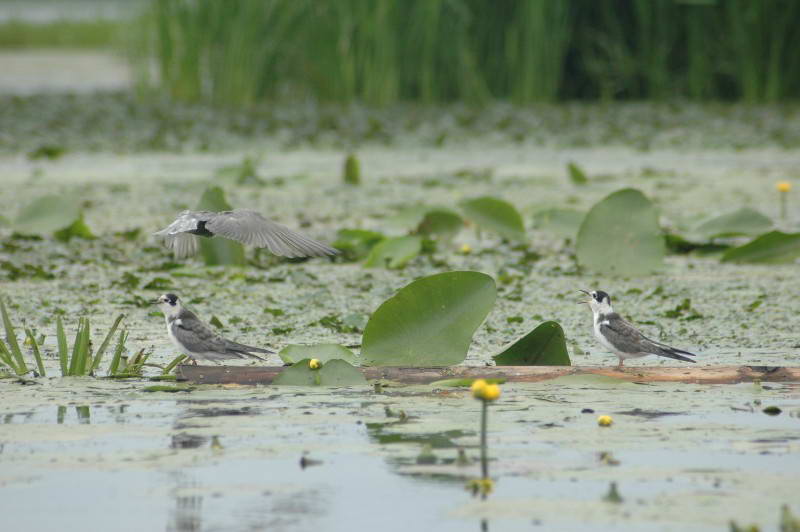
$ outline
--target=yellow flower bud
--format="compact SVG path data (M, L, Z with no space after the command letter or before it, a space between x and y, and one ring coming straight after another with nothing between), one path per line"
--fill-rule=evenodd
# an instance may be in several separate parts
M319 369L321 366L321 362L317 359L310 359L308 365L309 363L309 368L313 370Z
M463 244L462 244L460 248L460 252L463 254L467 254L471 253L472 249L470 245L465 243Z
M598 425L602 427L608 427L612 425L613 421L612 417L608 415L602 415L598 417Z
M483 379L476 379L472 384L470 388L473 396L476 398L481 398L483 391L489 384Z
M792 186L791 182L785 181L781 181L775 184L778 191L783 193L787 193L791 190Z
M499 398L501 394L500 386L497 384L488 384L483 390L483 394L482 399L489 401L493 401Z

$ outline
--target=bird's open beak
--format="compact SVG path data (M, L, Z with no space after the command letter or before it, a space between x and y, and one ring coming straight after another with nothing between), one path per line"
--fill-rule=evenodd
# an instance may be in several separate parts
M160 300L158 299L154 299L149 301L149 304L154 305L160 304Z
M586 294L586 295L591 297L591 295L588 291L580 289L579 292ZM583 301L579 301L578 304L587 304L590 302L587 300L581 300Z

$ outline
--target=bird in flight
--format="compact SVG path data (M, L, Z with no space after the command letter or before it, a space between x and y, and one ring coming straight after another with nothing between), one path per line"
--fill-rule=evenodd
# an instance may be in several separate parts
M339 253L336 249L305 236L282 225L264 218L260 213L246 208L222 212L200 211L185 210L166 228L153 234L162 237L166 246L173 251L176 258L184 258L196 254L198 247L198 237L222 237L237 241L243 244L267 249L275 255L292 258L305 257L330 256Z
M168 336L179 350L190 358L195 365L199 359L215 362L228 359L243 359L248 357L265 360L253 353L275 354L265 349L249 346L228 340L220 336L204 323L192 312L183 306L179 297L174 294L168 293L160 296L154 303L159 305L165 317Z
M683 361L697 362L687 356L696 356L695 354L660 343L648 338L613 310L610 297L606 292L599 290L593 291L579 290L590 298L580 303L588 303L593 313L594 323L593 327L594 335L601 345L614 353L619 359L619 368L623 367L624 360L630 358L637 358L651 354Z

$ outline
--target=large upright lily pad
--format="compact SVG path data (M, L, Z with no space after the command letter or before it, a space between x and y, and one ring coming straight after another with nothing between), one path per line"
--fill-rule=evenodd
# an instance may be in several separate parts
M694 232L700 239L707 239L738 236L753 236L758 235L770 230L773 226L772 220L761 213L753 209L745 207L707 220L699 225Z
M480 227L497 233L506 239L522 243L526 242L525 228L522 217L514 206L506 201L492 197L481 197L462 202L461 206L466 217Z
M70 196L46 195L35 200L20 211L14 223L14 230L24 234L50 234L68 228L81 219L80 202L75 198Z
M659 226L657 208L641 192L635 189L628 188L614 192L593 206L584 219L578 232L576 247L578 261L580 265L605 275L628 276L645 275L656 271L662 267L665 250L664 236Z
M570 366L571 362L568 354L563 329L556 321L546 321L502 351L493 357L497 366L533 365L538 366Z
M361 356L363 365L386 366L442 366L458 364L465 359L473 335L493 306L496 296L495 281L489 276L480 272L458 271L438 274L416 280L398 291L394 296L384 302L370 317L363 336Z
M224 238L207 238L199 237L200 249L206 265L245 265L245 256L243 246L237 242ZM205 190L196 209L217 212L231 210L230 204L226 201L224 192L220 187L212 186Z
M791 263L800 258L800 233L785 233L778 231L771 231L742 246L730 249L723 254L721 261L726 262L759 263L770 263L774 264Z
M303 359L285 369L272 381L272 385L305 386L330 386L334 387L360 385L367 384L366 380L359 370L343 360L336 359L322 364L322 368L314 369L309 368L309 359Z

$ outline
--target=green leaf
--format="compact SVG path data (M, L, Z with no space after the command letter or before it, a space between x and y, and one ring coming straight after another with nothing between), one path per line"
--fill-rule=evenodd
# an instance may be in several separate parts
M579 229L582 222L585 217L585 213L579 211L567 209L554 208L538 211L533 217L536 228L545 230L565 239L575 241Z
M568 174L571 182L575 185L586 185L589 181L584 171L576 163L570 162L567 166Z
M556 321L547 321L540 324L533 330L515 342L493 358L497 366L570 366L571 362L568 354L563 329Z
M286 368L272 381L272 385L307 386L344 386L363 385L367 384L366 380L359 370L343 360L335 359L323 364L320 369L310 369L309 364L309 359L304 359Z
M577 258L580 265L605 275L634 276L652 273L662 267L665 250L664 237L658 223L658 214L654 205L638 190L628 188L614 192L593 206L584 219L579 230L576 243Z
M74 237L90 240L97 238L86 225L82 213L71 225L54 233L56 239L63 242L67 242Z
M401 268L420 253L422 246L422 239L418 236L405 236L385 239L375 246L371 251L365 262L365 267L387 267L391 269L396 269Z
M478 226L497 233L506 239L524 243L526 239L524 224L521 216L514 206L503 200L492 197L482 197L465 201L460 204L467 218L472 221Z
M434 210L449 210L445 207L441 207L421 204L419 205L413 205L405 208L400 211L386 220L386 225L394 229L405 231L412 231L419 226L426 214Z
M704 222L697 227L694 232L699 239L708 239L738 236L753 236L758 235L770 230L774 225L771 219L756 210L744 207L726 214L714 217Z
M243 246L237 242L224 238L207 238L199 237L200 249L206 265L245 265L245 258ZM226 201L224 192L220 187L212 186L205 190L197 207L198 210L205 210L217 212L231 210L231 206Z
M17 374L22 374L27 373L28 369L16 337L16 332L11 322L4 302L2 298L0 298L0 311L6 335L6 341L8 344L8 348L16 364L14 368Z
M778 231L771 231L742 246L730 249L724 253L721 259L723 262L764 263L776 264L791 263L800 257L800 233L785 233Z
M461 363L465 358L473 335L493 306L496 296L495 281L489 276L480 272L458 271L438 274L416 280L398 291L394 296L382 303L372 315L365 329L362 342L362 364L378 366L445 366Z
M343 180L346 184L357 185L361 183L360 168L360 164L356 155L351 153L346 158L343 170Z
M417 232L421 234L438 237L442 239L450 239L464 227L464 221L458 214L451 210L447 209L435 209L426 213L417 227Z
M300 345L292 344L283 348L279 353L281 360L285 363L290 364L294 364L304 359L316 359L323 363L337 359L344 360L352 364L356 363L357 359L356 355L350 350L338 344L328 344Z
M343 229L338 231L337 236L337 240L331 245L335 248L338 249L347 260L354 261L359 260L367 256L373 247L385 238L383 234L373 231L357 229Z
M69 227L81 218L80 202L75 198L69 196L47 195L35 200L20 211L14 223L14 230L24 234L50 234Z

